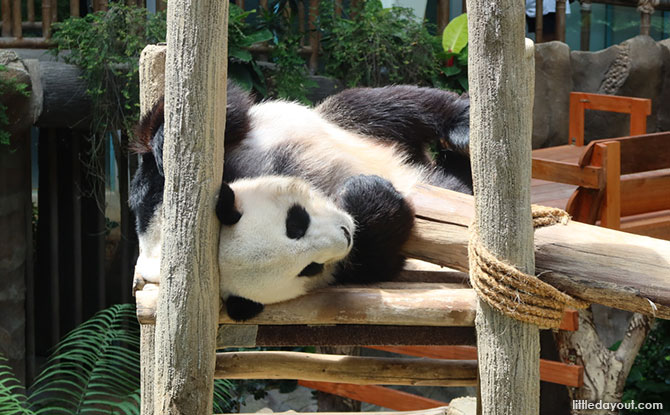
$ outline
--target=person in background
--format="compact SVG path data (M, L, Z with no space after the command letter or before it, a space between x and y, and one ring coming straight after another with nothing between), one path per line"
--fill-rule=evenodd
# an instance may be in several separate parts
M542 32L543 34L542 38L543 42L557 40L556 27L556 0L543 0L543 28ZM528 33L536 33L535 25L536 23L536 0L526 0L526 21L528 25ZM570 14L570 6L569 1L566 1L566 14Z

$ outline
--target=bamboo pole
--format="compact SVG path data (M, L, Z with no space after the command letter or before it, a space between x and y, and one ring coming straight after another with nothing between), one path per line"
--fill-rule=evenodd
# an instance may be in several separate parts
M542 43L544 34L543 31L543 0L536 0L536 8L535 27L536 43Z
M319 34L316 27L316 21L318 17L319 13L319 0L309 0L309 44L311 49L311 53L309 61L309 67L312 74L315 73L318 67L319 38Z
M161 283L155 333L154 411L159 414L203 415L212 413L213 382L218 314L220 305L217 255L219 223L214 209L223 174L223 148L226 113L227 43L228 1L171 0L168 4L165 82L165 140L163 150L165 180L162 220Z
M79 17L80 15L80 4L79 0L70 0L70 16L73 17Z
M23 39L22 28L21 3L21 0L12 0L12 23L13 21L12 30L12 34L15 38L19 39Z
M42 26L43 38L47 40L51 38L51 24L52 20L51 18L52 14L51 10L52 0L42 0Z
M34 0L27 0L26 4L27 10L27 16L28 22L32 23L35 22L35 5Z
M437 33L441 35L450 20L450 0L437 0Z
M580 5L581 11L581 21L580 50L585 51L590 50L590 41L591 19L591 5L592 5L590 0L583 0Z
M2 30L1 32L3 37L10 37L12 34L12 19L11 17L12 13L12 9L11 0L2 0L0 4L2 15Z
M531 144L534 73L534 54L532 42L524 43L524 3L513 0L502 0L495 2L468 1L468 20L470 56L468 68L471 101L470 122L470 146L475 196L475 222L479 243L495 256L531 275L534 271L533 233L530 208ZM480 399L481 405L478 409L483 414L533 415L539 413L539 331L537 326L517 321L500 313L480 299L476 318L479 370Z
M566 30L566 0L556 0L556 38L558 41L565 42Z
M318 354L313 353L261 351L262 352L229 352L216 354L216 378L237 379L295 379L326 382L339 382L362 385L380 384L391 385L440 386L472 386L476 383L477 362L473 360L454 360L368 357Z

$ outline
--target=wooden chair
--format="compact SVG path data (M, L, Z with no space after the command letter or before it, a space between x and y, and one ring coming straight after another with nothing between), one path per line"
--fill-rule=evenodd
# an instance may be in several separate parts
M543 149L533 150L533 168L532 199L533 203L564 208L578 221L664 239L670 239L670 132L645 134L646 124L644 117L650 113L650 100L579 93L573 93L571 97L571 113L570 139L574 144ZM598 109L631 113L631 134L640 134L623 137L595 140L583 147L583 121L584 109Z

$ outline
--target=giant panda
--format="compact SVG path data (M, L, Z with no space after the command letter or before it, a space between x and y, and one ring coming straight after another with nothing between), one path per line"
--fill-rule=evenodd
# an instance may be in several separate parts
M472 185L468 152L469 122L469 98L448 91L410 86L349 89L330 97L314 108L279 100L254 103L250 94L230 82L228 88L223 182L215 210L221 224L219 245L220 293L230 317L241 322L261 313L265 305L295 298L311 290L331 284L351 283L364 284L392 279L402 268L405 261L399 250L409 236L413 223L413 210L405 196L415 183L422 182L470 194ZM163 106L160 101L139 124L134 148L141 156L141 163L132 180L129 204L135 215L140 247L135 276L158 283L160 263L163 184ZM437 165L428 154L428 144L439 141L446 150Z

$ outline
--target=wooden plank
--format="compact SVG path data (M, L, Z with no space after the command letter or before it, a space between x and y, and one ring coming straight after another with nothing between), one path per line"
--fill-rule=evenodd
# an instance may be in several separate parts
M661 132L659 133L647 134L639 136L631 136L612 138L592 141L584 150L583 154L579 158L578 166L586 166L591 160L594 145L610 141L616 141L620 142L621 148L621 174L625 175L635 173L653 170L665 169L670 167L670 132Z
M368 348L407 355L437 359L472 360L477 360L477 348L474 346L463 346L458 345L454 346L369 346ZM583 384L583 367L544 359L540 359L540 379L544 381L574 387L581 387Z
M430 386L472 386L476 384L477 368L476 360L452 361L431 359L363 357L357 356L329 355L297 352L255 351L252 352L229 352L216 354L216 364L215 377L230 379L296 379L331 382L338 382L365 385L376 384Z
M584 146L567 145L563 145L559 146L537 149L533 150L532 153L533 158L548 160L569 162L574 163L584 151Z
M621 177L621 216L627 216L670 209L670 169L664 169L664 170L624 176Z
M647 116L651 114L651 100L644 98L625 97L612 95L577 92L573 92L570 94L579 94L580 101L583 105L584 109L606 111L631 114L634 110L643 111L643 114Z
M544 180L596 189L604 187L604 182L602 169L597 167L591 166L580 167L575 164L561 161L552 161L532 158L532 177L536 179Z
M641 101L643 100L634 99L631 103L630 130L630 135L632 136L644 134L648 131L646 126L647 122L647 116L651 114L651 100Z
M321 324L365 324L470 327L474 325L476 296L471 289L447 289L424 286L420 288L391 289L351 286L335 286L315 291L301 297L280 303L267 305L264 311L243 324L293 325L298 324L316 325ZM138 320L144 324L153 324L158 290L146 287L136 293ZM221 311L218 324L241 324L230 319L225 311Z
M670 210L666 210L662 211L644 214L631 216L622 218L621 230L641 235L668 240L670 240Z
M299 380L298 384L305 387L375 405L386 408L400 411L429 409L439 407L447 406L448 403L385 387L373 385L354 385L343 383L320 382Z

